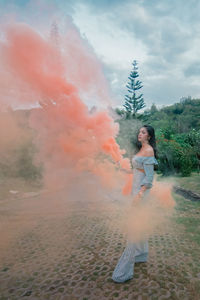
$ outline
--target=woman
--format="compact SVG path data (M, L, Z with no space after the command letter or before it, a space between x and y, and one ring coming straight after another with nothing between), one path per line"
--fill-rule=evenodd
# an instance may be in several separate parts
M138 141L140 145L140 149L138 153L134 156L132 160L134 171L134 178L132 190L133 200L133 204L145 202L147 199L148 192L149 192L152 185L154 173L154 165L158 165L156 151L156 146L154 128L149 125L144 125L139 131L138 137ZM148 240L143 240L137 243L130 240L128 240L127 245L118 262L112 275L112 279L116 282L124 282L132 278L134 274L134 266L135 262L146 262L148 258Z

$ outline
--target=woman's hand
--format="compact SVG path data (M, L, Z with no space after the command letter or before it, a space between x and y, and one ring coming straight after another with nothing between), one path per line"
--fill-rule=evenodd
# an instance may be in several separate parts
M134 196L133 200L132 201L132 206L135 206L139 204L143 196L143 191L140 190L138 194Z
M118 169L119 167L119 170L123 172L128 174L132 174L132 170L128 170L121 167L121 165L119 161L116 162Z

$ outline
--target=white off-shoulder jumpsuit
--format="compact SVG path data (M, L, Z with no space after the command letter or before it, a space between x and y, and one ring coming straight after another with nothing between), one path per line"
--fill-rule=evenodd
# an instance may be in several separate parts
M146 262L148 258L148 240L143 240L136 243L128 239L126 247L119 260L116 266L112 275L112 279L116 282L124 282L134 277L134 266L135 262ZM134 196L137 195L140 190L142 185L146 185L147 189L144 193L145 194L144 201L149 201L147 196L149 192L152 185L154 174L154 164L158 165L158 163L154 156L139 156L135 155L132 160L134 176L133 177L132 195ZM145 171L143 172L136 169L142 169Z

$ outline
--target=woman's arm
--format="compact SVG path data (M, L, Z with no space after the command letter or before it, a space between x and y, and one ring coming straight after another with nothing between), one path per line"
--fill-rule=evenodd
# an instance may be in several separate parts
M140 197L142 197L145 191L150 188L152 187L153 178L154 174L154 164L148 164L144 163L144 168L145 176L141 183L141 187L139 192L138 195Z
M141 183L141 187L140 190L136 196L134 196L132 204L134 206L138 204L143 196L144 192L148 189L152 187L152 184L154 172L154 165L152 164L144 164L145 177L144 178Z
M141 181L141 186L145 186L147 189L152 187L153 178L154 174L154 164L143 163L145 164L143 165L144 167L145 176L142 182Z

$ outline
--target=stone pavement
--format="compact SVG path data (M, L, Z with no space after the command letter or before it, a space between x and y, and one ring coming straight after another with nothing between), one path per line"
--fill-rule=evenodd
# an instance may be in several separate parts
M0 272L0 300L28 299L35 300L43 299L62 300L73 300L134 299L142 300L149 299L176 299L188 300L200 299L196 293L194 287L199 279L199 263L200 255L196 245L187 239L181 226L174 223L173 218L164 229L157 228L154 234L149 238L150 254L148 263L139 263L135 265L135 275L133 279L122 284L114 283L111 278L112 273L125 245L125 240L119 229L121 212L121 204L116 201L107 209L103 206L92 208L88 211L88 206L71 205L69 214L53 214L46 216L39 215L37 222L33 222L13 239L1 257ZM8 216L10 207L4 203L6 209ZM109 223L116 222L116 227ZM34 201L38 202L37 195Z

